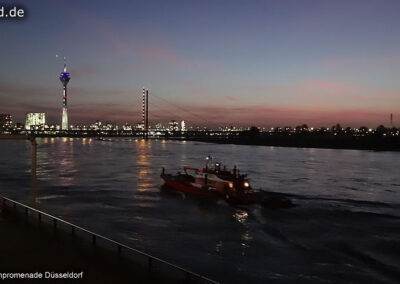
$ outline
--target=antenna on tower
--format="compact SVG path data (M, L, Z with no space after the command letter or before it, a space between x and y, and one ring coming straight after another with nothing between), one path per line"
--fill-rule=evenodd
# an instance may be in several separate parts
M64 72L67 72L66 59L66 57L64 57Z
M393 113L391 113L390 116L390 124L392 128L393 126Z

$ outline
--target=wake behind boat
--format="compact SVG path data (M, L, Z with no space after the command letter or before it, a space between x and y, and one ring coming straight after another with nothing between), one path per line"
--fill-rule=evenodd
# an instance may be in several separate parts
M165 173L165 168L162 169L161 177L164 181L164 185L166 189L203 197L213 199L225 199L230 203L243 205L246 204L260 204L268 207L281 208L287 208L293 205L290 199L279 193L266 191L252 188L246 174L240 174L236 166L230 172L226 167L222 167L221 163L212 163L211 157L207 157L207 165L202 169L188 167L184 167L183 173L179 172L174 175Z

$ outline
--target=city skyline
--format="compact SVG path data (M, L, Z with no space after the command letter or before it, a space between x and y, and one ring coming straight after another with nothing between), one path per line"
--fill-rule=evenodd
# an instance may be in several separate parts
M50 123L61 124L60 99L61 88L57 77L62 68L62 57L68 57L70 74L75 79L69 86L69 124L83 124L100 120L135 123L141 121L141 88L146 85L150 91L150 123L183 119L194 124L215 126L220 125L294 126L304 123L317 127L339 124L357 127L365 125L375 127L381 124L389 126L389 117L392 112L395 126L400 110L400 84L397 79L400 74L400 40L396 35L400 23L396 12L400 6L396 1L367 2L363 1L337 1L333 2L309 1L296 2L258 1L243 3L233 1L171 2L151 1L147 3L126 3L117 1L112 7L98 1L84 3L57 1L39 1L26 5L28 17L21 22L4 22L8 28L0 31L1 36L8 39L2 46L0 58L4 64L0 71L0 113L9 113L21 122L27 112L45 112Z

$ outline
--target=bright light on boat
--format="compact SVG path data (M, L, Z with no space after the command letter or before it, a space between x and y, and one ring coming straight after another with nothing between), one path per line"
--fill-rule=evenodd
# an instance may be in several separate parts
M249 183L248 182L244 182L244 186L247 187L249 187Z
M233 188L233 183L229 183L229 188Z

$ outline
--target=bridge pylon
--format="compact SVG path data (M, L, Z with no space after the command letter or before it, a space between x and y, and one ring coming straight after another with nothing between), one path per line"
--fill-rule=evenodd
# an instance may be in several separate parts
M142 127L143 133L143 137L144 139L148 139L149 126L148 113L148 105L149 107L148 98L149 91L147 88L143 87L142 92L142 119L143 129Z

